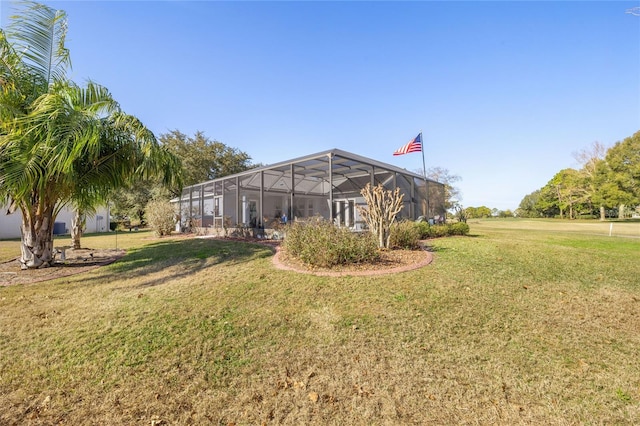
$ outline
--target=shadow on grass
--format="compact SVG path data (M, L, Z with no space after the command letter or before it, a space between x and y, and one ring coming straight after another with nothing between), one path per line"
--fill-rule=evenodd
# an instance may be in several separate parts
M104 268L105 273L113 276L112 279L130 279L158 273L164 271L168 272L160 277L148 280L135 287L148 287L160 285L166 282L183 278L210 266L226 264L237 264L273 255L273 250L269 247L262 245L243 242L218 240L214 239L185 239L160 241L138 248L130 249L126 255L114 263ZM101 279L105 276L94 278Z
M449 248L443 247L439 247L428 245L424 245L424 250L428 252L435 253L440 252L444 252L450 250Z

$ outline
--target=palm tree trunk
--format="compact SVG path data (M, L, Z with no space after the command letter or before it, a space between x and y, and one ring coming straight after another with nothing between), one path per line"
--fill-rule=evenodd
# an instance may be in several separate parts
M42 268L52 266L54 261L53 244L53 227L54 219L52 209L47 209L42 212L34 212L27 209L22 211L22 222L21 231L22 235L21 242L21 256L20 261L22 269L31 269Z
M74 249L81 249L81 239L83 232L84 226L86 222L84 214L81 209L76 209L72 220L71 231L72 244Z

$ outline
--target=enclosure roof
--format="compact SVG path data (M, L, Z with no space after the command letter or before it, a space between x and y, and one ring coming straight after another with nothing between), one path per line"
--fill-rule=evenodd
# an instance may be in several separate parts
M334 169L331 172L343 176L350 176L356 174L361 174L367 171L361 166L369 166L399 173L415 178L424 179L424 177L420 175L401 168L342 150L334 148L334 149L324 151L317 153L247 170L239 173L218 178L208 181L185 187L188 188L202 185L211 182L249 175L262 171L276 170L291 166L292 164L299 168L295 172L305 175L326 175L328 172L328 158L333 158ZM426 180L436 183L438 183L430 178Z

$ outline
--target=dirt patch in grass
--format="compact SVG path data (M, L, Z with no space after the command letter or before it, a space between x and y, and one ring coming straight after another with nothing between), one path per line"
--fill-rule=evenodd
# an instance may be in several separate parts
M65 260L57 259L54 266L38 269L21 270L21 264L17 258L10 261L0 263L0 286L34 283L82 273L114 262L125 254L125 250L107 249L91 249L86 248L77 250L71 249L67 249L65 255Z

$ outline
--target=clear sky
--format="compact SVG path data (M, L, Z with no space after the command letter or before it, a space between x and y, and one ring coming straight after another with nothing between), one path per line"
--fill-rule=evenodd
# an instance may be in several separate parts
M391 153L423 131L427 167L442 167L461 177L462 205L515 210L524 196L546 184L560 169L577 166L572 154L598 141L608 147L640 130L640 17L624 12L640 5L640 1L608 1L338 2L100 1L44 2L69 14L68 44L73 62L72 78L80 84L89 78L109 88L125 112L138 116L157 135L176 129L191 136L200 129L207 136L250 154L254 163L269 164L333 148L338 148L414 171L423 168L420 153L394 157ZM3 28L13 9L13 3L0 0L0 16Z

